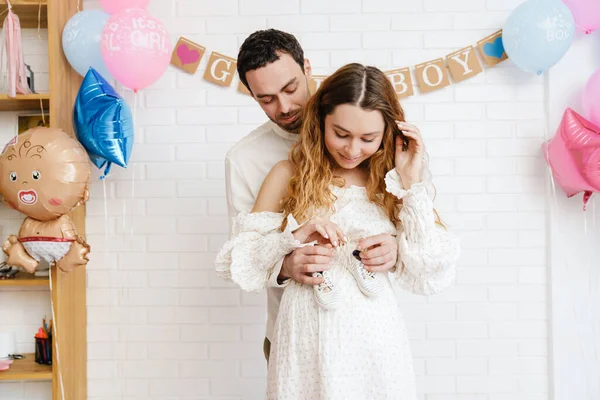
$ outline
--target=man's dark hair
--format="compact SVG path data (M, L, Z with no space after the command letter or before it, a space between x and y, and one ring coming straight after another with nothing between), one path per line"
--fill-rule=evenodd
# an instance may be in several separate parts
M260 30L253 33L245 40L240 49L237 59L237 69L241 82L250 90L246 77L246 72L260 68L279 59L278 53L285 53L290 55L301 68L304 73L304 52L294 35L274 29Z

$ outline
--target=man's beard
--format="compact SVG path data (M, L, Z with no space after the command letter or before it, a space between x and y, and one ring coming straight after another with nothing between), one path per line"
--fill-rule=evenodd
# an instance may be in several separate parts
M299 108L299 109L289 113L285 114L280 114L277 118L282 118L288 117L294 115L298 112L298 117L292 122L288 124L284 124L280 123L276 120L270 119L282 129L288 132L299 134L301 128L303 120L303 108ZM308 83L308 78L307 80L305 76L305 85L306 83L305 91L307 95L305 105L311 96Z
M273 120L280 128L288 132L293 133L299 133L302 123L302 109L286 114L282 114L277 118L284 118L292 116L298 114L297 118L292 122L287 124L281 123L276 120Z

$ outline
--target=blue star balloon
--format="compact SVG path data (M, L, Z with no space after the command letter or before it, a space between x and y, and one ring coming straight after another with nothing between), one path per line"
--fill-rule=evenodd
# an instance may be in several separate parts
M99 168L106 166L101 180L109 173L112 163L126 168L130 157L134 141L134 130L132 114L130 108L109 83L94 69L90 67L83 81L78 93L74 108L73 121L76 134L81 143L87 151L93 163Z

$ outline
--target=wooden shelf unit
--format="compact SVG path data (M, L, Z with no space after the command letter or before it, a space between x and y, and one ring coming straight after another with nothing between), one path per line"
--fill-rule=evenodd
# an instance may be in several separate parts
M10 279L0 280L0 288L7 287L42 287L49 288L49 277L39 277L29 273L19 272L14 279Z
M48 381L52 380L53 371L52 366L42 365L35 363L35 354L24 354L24 358L20 360L15 360L8 370L4 371L0 371L0 381Z
M42 107L45 113L49 107L50 93L35 93L26 95L19 94L14 98L9 97L8 94L0 94L0 111L34 111L41 112Z
M13 10L19 17L21 28L36 28L37 30L39 20L41 28L47 28L48 14L48 0L10 0ZM6 16L6 11L8 7L6 0L0 0L0 26L3 26L4 20Z
M23 360L16 360L8 371L0 371L0 393L2 393L2 381L11 380L22 381L52 380L52 400L87 399L87 341L86 286L86 268L80 267L68 274L51 268L53 286L52 297L55 318L54 322L55 330L53 354L60 348L60 364L55 356L52 367L39 365L34 362L34 355L30 354ZM60 128L73 137L72 114L73 107L82 79L71 67L65 58L62 48L62 31L68 20L77 13L77 0L13 0L11 3L15 12L20 18L22 28L38 28L38 14L41 5L41 26L48 29L49 94L33 94L10 99L6 94L0 95L0 111L40 111L40 97L44 108L49 110L51 127ZM0 290L7 287L32 286L49 286L49 278L36 278L24 274L21 278L10 281L0 281ZM70 213L71 218L81 236L85 237L85 207L81 206ZM0 12L6 10L7 6L6 0L0 0ZM0 23L4 20L6 12L0 18Z

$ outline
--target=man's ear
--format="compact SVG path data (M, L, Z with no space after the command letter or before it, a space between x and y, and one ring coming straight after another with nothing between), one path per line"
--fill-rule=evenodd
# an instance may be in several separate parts
M304 67L305 75L309 81L312 77L312 68L310 62L306 57L304 60Z

